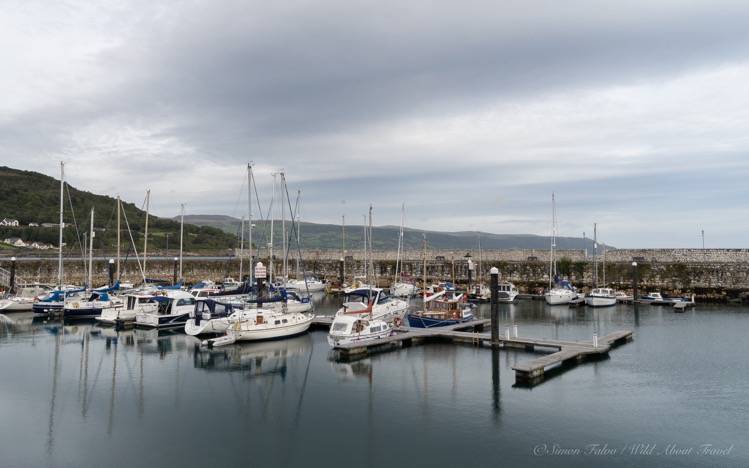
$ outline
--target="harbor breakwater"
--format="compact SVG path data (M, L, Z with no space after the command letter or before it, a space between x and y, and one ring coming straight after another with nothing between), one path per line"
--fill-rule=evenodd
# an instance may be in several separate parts
M717 302L749 300L749 249L617 249L598 254L595 263L592 253L578 250L557 251L557 268L560 275L567 278L580 289L590 289L597 264L599 283L623 290L631 290L634 271L632 264L636 260L640 292L660 291L672 294L696 294L698 300ZM549 252L536 250L500 250L477 252L429 250L425 253L428 281L451 280L464 285L470 279L487 278L490 267L498 267L502 280L513 281L523 293L538 293L549 283ZM200 257L186 256L183 261L183 276L186 283L205 279L219 280L225 277L240 278L240 257ZM303 255L301 270L332 280L340 277L341 251L305 251ZM17 263L17 277L29 282L54 283L57 277L57 260L53 258L21 259ZM392 281L397 255L396 251L373 252L371 261L380 286L387 286ZM176 263L170 258L148 259L147 274L148 278L173 279ZM402 272L420 280L423 275L424 253L417 251L409 251L402 254ZM86 281L85 263L79 259L68 259L64 261L65 283L80 284ZM346 254L344 264L347 281L364 272L363 252L352 252ZM137 261L131 258L120 266L123 280L138 282L142 276ZM93 262L94 284L105 284L108 277L108 261L105 256ZM272 263L276 277L282 273L283 262L280 256ZM290 276L296 276L296 261L288 260ZM249 258L243 258L243 275L248 274ZM10 259L2 258L0 266L9 270ZM268 257L259 258L268 266ZM474 267L469 271L469 258Z

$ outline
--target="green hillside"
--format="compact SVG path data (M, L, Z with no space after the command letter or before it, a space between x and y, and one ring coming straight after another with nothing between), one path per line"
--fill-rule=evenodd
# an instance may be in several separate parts
M0 166L0 218L17 219L21 227L0 227L0 240L12 237L19 237L25 241L35 241L58 246L58 227L41 227L42 223L59 223L59 180L35 172L18 170ZM94 194L66 185L64 208L64 221L67 226L64 232L64 240L69 251L80 253L78 236L88 232L90 209L95 208L95 235L94 246L96 250L112 251L116 249L116 198ZM217 251L235 247L237 243L235 236L214 227L185 224L185 252ZM180 224L176 221L151 215L149 219L149 252L165 251L168 235L170 253L178 249ZM122 205L139 252L142 248L145 213L133 204L123 201ZM129 250L130 242L123 217L122 224L122 248L123 255ZM37 223L40 227L29 227L29 223ZM76 223L80 232L76 235Z
M424 233L431 249L455 249L466 250L477 249L480 236L482 249L548 249L550 245L550 237L525 234L496 234L472 231L452 232L426 231L406 228L404 232L405 249L421 249ZM341 249L341 225L336 225L301 222L301 248L312 249ZM185 221L194 224L219 228L228 233L238 233L240 220L232 217L220 215L185 215ZM384 250L396 249L399 227L395 226L373 227L373 249ZM346 248L350 251L362 248L363 225L351 225L346 227ZM593 240L570 237L557 237L557 245L558 249L593 249ZM268 242L270 230L270 222L254 220L253 245L264 245ZM274 232L274 244L279 247L281 240L280 224L277 220Z

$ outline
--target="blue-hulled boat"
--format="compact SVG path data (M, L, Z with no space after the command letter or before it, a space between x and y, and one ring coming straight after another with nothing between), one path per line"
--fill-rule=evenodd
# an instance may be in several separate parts
M473 312L475 305L468 303L465 294L455 294L453 293L451 297L447 297L448 291L442 290L428 297L424 295L423 308L421 311L407 314L409 326L417 328L427 328L447 326L474 320L474 316Z
M65 301L85 291L85 289L82 288L78 289L67 289L63 290L57 289L52 291L32 305L32 312L39 314L46 314L60 312L64 309Z

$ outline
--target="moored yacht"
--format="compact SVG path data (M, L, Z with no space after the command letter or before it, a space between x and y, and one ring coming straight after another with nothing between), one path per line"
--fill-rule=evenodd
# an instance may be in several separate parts
M124 306L123 301L119 298L111 296L107 291L101 291L93 290L90 294L71 300L65 302L63 312L65 318L94 318L100 315L104 310L119 309Z
M181 327L187 322L190 312L194 310L195 299L190 293L179 290L161 290L158 295L154 295L153 300L158 303L156 310L147 311L141 310L136 313L135 324L138 326L158 328Z
M335 349L343 345L380 339L390 336L392 329L390 324L382 320L371 320L363 316L339 315L335 317L330 329L327 340L330 346Z
M574 287L566 281L562 281L547 291L544 296L547 304L552 305L565 305L578 298L578 294Z
M0 300L0 313L15 312L31 311L34 303L43 297L49 289L39 286L18 287L16 294Z
M190 314L189 318L185 324L185 331L187 335L196 336L206 334L222 334L226 332L229 326L230 317L236 312L241 312L243 309L242 304L222 302L212 299L201 299L196 301L194 309Z
M473 310L475 306L467 302L465 294L457 294L442 290L430 296L424 296L422 310L407 314L409 326L419 328L427 328L447 326L469 321L474 319Z
M592 307L607 307L616 305L617 299L615 292L610 288L594 288L585 298L585 305Z
M416 294L418 290L417 286L415 284L408 282L400 281L393 284L390 289L390 294L395 297L408 297L412 296Z
M368 315L370 318L383 320L387 322L393 322L396 318L401 319L408 309L409 305L406 301L390 297L380 288L361 288L346 292L346 296L342 307L337 311L336 315Z
M65 301L69 299L75 298L78 294L83 293L86 289L68 286L63 289L56 289L50 292L41 298L32 305L32 310L34 313L41 314L57 313L61 312L64 308Z
M122 324L134 322L138 313L156 313L158 309L159 304L154 298L153 294L146 292L139 292L124 295L124 307L110 308L102 310L101 315L94 318L99 322L107 324Z
M285 282L284 287L287 289L291 289L303 292L309 291L310 292L317 292L325 290L326 284L324 281L320 280L313 276L306 276L305 278L299 279L290 279Z
M500 282L498 285L498 301L501 302L510 303L514 302L517 297L519 293L518 290L514 284L510 282Z
M283 313L261 308L255 308L233 314L229 320L229 325L225 335L215 339L205 340L202 344L211 347L223 346L239 341L256 341L283 338L292 336L307 332L315 315L300 313Z

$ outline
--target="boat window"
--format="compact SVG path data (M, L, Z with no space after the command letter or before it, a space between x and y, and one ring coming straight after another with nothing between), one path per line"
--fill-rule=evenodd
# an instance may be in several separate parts
M331 327L331 331L338 332L342 332L346 330L347 328L347 324L342 322L335 322L337 323L333 323Z
M376 326L374 327L373 327L369 330L373 333L378 332L382 329L381 328L380 326Z
M184 299L179 299L176 304L178 306L188 305L192 305L195 303L195 299L193 298L186 298Z
M275 325L279 325L281 323L280 320L275 320Z
M288 323L288 320L287 319L283 319L282 322L283 323Z

